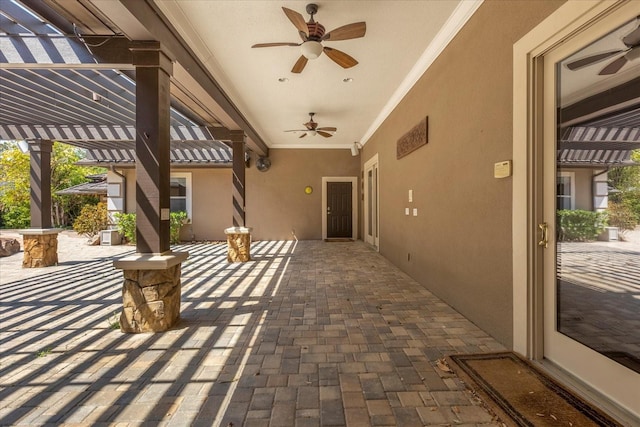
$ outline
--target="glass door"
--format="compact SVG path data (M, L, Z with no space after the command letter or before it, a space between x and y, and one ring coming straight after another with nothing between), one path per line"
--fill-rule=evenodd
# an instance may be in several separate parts
M544 223L540 224L540 245L544 247L544 358L571 374L618 405L640 417L640 230L640 138L629 128L640 132L640 96L631 101L624 88L640 76L640 61L634 61L629 53L640 49L628 45L640 42L640 20L634 15L606 18L574 39L567 41L544 56L544 136L543 187Z
M379 224L378 213L379 215L378 192L378 156L377 154L365 163L364 202L365 205L364 210L365 219L364 223L365 231L365 242L372 244L378 251L379 247L379 232L378 228Z

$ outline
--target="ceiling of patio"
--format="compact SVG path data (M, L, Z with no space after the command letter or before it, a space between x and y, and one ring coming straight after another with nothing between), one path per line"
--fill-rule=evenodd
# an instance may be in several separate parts
M36 9L67 34L122 36L132 40L166 40L168 35L157 30L159 22L163 22L171 36L182 38L211 81L206 82L194 77L187 64L175 61L171 87L174 125L243 129L248 135L249 147L260 152L261 148L350 148L354 140L364 144L481 3L477 1L320 1L315 20L323 24L327 31L355 22L366 21L366 35L361 38L339 41L323 41L324 45L345 51L360 63L345 70L324 55L309 61L301 74L292 73L291 69L300 55L300 48L293 46L252 49L252 44L271 42L301 42L296 30L281 8L290 8L308 18L305 8L307 1L261 1L97 0L21 0ZM5 67L1 78L22 81L23 89L41 93L40 97L22 97L23 108L10 117L3 103L7 98L0 99L0 121L14 124L20 118L31 121L46 120L76 124L83 120L108 121L130 126L134 121L135 76L132 70L99 67L61 70L54 67L38 67L25 70L11 70ZM583 90L586 86L606 89L637 77L640 72L640 61L632 61L613 77L598 76L599 66L590 66L573 73L573 82L566 97L574 104L593 94ZM333 137L310 136L300 139L300 133L284 131L303 128L311 111L319 125L338 128ZM587 49L596 50L621 49L621 38L638 24L634 20ZM76 87L77 109L73 116L62 100L63 94L56 89L62 84L63 92ZM625 120L638 120L639 115L630 111L627 104ZM48 119L57 110L67 115L59 119ZM599 127L612 123L617 117L596 122ZM208 84L220 93L217 98L205 89ZM0 24L10 27L12 22L0 19ZM639 99L631 103L638 110ZM39 23L41 32L46 24Z

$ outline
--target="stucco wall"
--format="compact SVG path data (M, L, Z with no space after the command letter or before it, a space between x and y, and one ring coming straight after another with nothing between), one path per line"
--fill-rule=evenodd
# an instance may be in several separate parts
M270 149L270 156L273 165L267 172L259 172L253 164L246 172L246 224L253 229L253 238L258 239L291 239L295 237L302 239L322 239L322 177L349 176L358 177L358 192L360 188L360 166L358 157L352 157L349 149ZM307 185L313 186L313 193L309 195L305 194L304 189Z
M181 238L187 241L193 238L200 241L207 240L227 240L223 229L232 226L232 197L231 193L232 181L231 168L204 168L184 169L180 168L171 170L177 173L190 173L192 188L192 208L191 223L182 228ZM135 169L127 169L123 171L127 179L126 212L135 212L136 208L135 189Z
M575 186L576 190L575 199L575 209L590 210L594 210L593 190L592 192L593 184L593 171L590 169L574 169L570 171L575 173Z
M512 158L512 45L564 2L547 0L520 2L486 1L367 143L363 149L362 163L378 152L380 177L380 253L507 346L512 344L512 293L511 178L497 179L493 177L494 163ZM406 157L396 160L396 140L425 117L429 116L429 143ZM418 217L404 215L405 207L418 208ZM408 202L408 189L413 189L413 203Z
M188 240L192 232L197 240L226 240L224 229L233 225L232 214L232 172L230 168L218 169L192 169L192 203L193 217L191 226L185 226L182 231L182 238Z

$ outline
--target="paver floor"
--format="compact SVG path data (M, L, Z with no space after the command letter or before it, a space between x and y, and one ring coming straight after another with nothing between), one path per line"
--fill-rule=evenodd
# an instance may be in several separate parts
M501 345L361 242L326 243L321 241L255 242L252 247L253 261L241 264L226 263L226 245L202 244L173 247L192 254L183 265L181 324L171 332L151 334L124 334L112 328L120 308L122 273L111 266L112 259L134 251L132 247L88 247L80 240L61 236L59 266L40 269L21 270L21 254L0 260L0 425L85 425L354 426L493 425L492 417L457 377L438 368L435 362L447 354L503 350Z

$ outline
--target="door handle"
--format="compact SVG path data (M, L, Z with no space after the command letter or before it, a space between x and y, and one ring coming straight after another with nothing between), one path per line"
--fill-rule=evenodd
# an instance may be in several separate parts
M548 248L548 224L545 222L538 224L541 234L539 242L538 240L538 245L544 247L544 248Z

